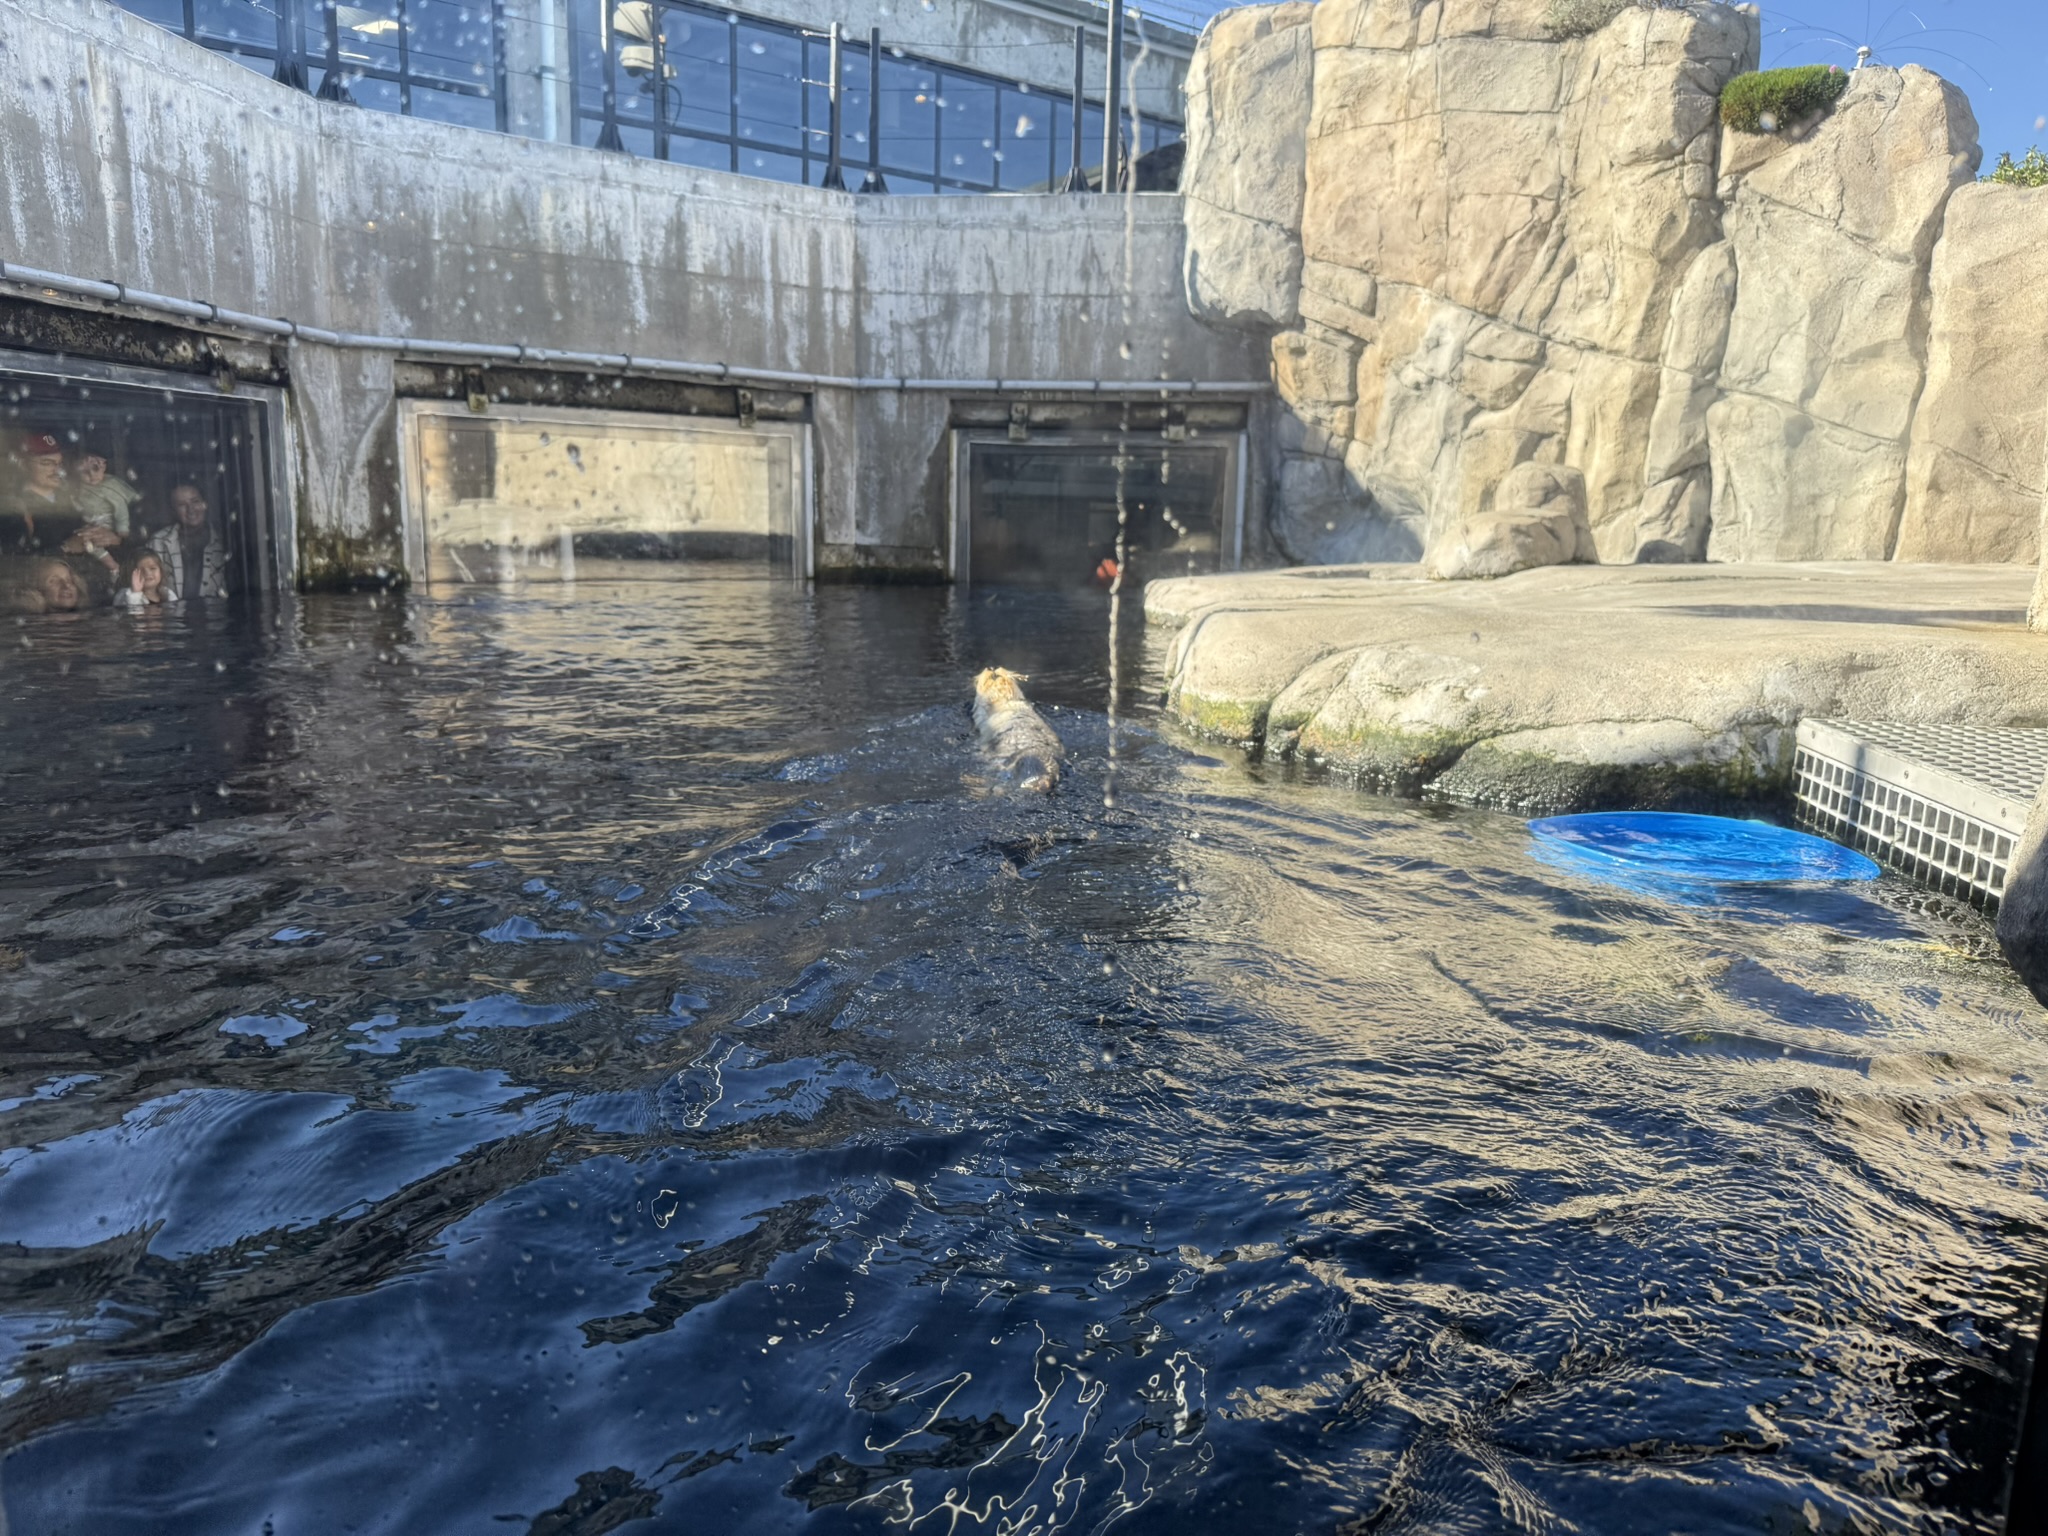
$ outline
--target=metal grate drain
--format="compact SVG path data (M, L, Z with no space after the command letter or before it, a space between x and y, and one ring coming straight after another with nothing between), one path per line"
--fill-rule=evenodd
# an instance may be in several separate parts
M1799 724L1796 758L1796 795L1798 820L1937 890L1989 913L1995 912L2004 889L2011 857L2048 769L2048 729L1936 726L1810 719Z

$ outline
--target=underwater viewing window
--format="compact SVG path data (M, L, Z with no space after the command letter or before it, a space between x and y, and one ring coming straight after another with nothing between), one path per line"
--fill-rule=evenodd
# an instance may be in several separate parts
M0 350L0 606L16 611L105 607L127 586L137 565L154 557L181 598L227 597L289 585L297 562L279 451L284 416L281 390L231 380L232 394L214 377L83 361L70 357Z
M459 404L407 400L400 405L407 535L411 561L430 585L570 580L600 561L608 575L663 576L710 564L722 569L764 568L809 575L808 430L800 423L763 421L750 425L645 413L525 406L476 414Z
M1118 555L1120 505L1126 582L1231 569L1240 559L1242 515L1241 450L1235 435L1179 443L1090 432L1038 437L1022 442L976 433L961 433L952 564L954 580L1041 586L1085 586L1101 580L1102 562Z

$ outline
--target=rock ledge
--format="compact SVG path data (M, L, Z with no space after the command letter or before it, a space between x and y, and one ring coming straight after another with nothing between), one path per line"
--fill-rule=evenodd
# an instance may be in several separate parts
M1167 580L1146 587L1147 619L1180 627L1167 657L1169 710L1196 732L1278 757L1325 765L1378 790L1438 796L1532 812L1778 798L1788 792L1796 723L1806 715L1991 725L2048 725L2048 643L2023 624L2034 572L2021 566L1911 566L1874 562L1800 565L1547 567L1483 583L1428 582L1417 565L1333 567Z

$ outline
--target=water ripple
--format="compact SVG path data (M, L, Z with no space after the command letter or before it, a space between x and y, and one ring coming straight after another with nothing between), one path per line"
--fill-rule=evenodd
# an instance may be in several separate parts
M1895 885L1678 906L1541 865L1512 819L1377 800L1200 754L1143 718L1121 726L1112 798L1100 600L684 581L451 603L308 599L276 626L211 615L133 655L119 626L66 625L14 659L0 714L0 940L23 950L0 1046L0 1500L16 1528L35 1531L412 1530L1425 1531L1993 1531L2026 1316L2041 1290L2048 1032L1975 923ZM1030 672L1074 758L1050 801L1006 798L977 773L962 680L990 661ZM52 732L72 762L99 764L91 817L52 814L79 786L45 770ZM1156 690L1159 637L1134 634L1123 698Z

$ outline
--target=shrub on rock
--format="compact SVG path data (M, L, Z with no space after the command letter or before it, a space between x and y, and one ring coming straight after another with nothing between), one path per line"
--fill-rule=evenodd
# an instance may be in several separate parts
M2009 152L2002 152L1994 168L1980 179L2000 185L2030 188L2048 186L2048 157L2037 146L2030 149L2021 161L2015 162Z
M1722 90L1720 98L1721 121L1739 132L1773 134L1803 127L1825 114L1849 87L1850 75L1833 65L1813 65L1736 75Z

